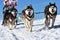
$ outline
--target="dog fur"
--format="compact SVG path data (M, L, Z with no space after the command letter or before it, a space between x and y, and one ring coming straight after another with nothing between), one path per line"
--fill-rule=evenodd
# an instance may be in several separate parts
M54 2L54 4L48 3L50 4L46 6L44 11L45 15L45 24L46 28L48 28L50 24L50 19L52 19L52 23L51 27L55 26L54 25L55 20L57 13L57 7Z
M25 27L27 31L29 30L30 32L32 32L32 24L33 24L33 20L34 20L34 10L33 10L32 5L27 6L22 12L22 15L20 16L20 18L24 22L25 25ZM28 10L30 10L28 11ZM30 12L29 12L30 11Z
M15 13L13 16L12 12L16 12L14 11L8 12L11 10L6 10L4 13L4 17L3 15L4 19L3 17L3 23L2 23L5 27L6 25L10 28L8 29L12 29L16 27L17 21Z

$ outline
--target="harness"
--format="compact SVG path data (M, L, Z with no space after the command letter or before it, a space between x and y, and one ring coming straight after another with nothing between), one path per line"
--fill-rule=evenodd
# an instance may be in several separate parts
M33 19L34 15L33 13L31 16L27 16L26 14L23 16L26 16L24 17L30 21Z
M55 16L55 14L50 14L52 13L49 14L50 18L54 18L52 17Z

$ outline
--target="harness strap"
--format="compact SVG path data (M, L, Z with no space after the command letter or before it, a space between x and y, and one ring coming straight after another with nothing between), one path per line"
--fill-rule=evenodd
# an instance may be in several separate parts
M32 20L32 16L31 18L26 15L25 14L25 18L29 20L30 22Z

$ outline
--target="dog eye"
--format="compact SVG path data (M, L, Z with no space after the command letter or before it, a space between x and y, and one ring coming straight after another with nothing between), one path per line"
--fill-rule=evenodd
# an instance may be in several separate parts
M25 12L27 15L29 11L27 10Z

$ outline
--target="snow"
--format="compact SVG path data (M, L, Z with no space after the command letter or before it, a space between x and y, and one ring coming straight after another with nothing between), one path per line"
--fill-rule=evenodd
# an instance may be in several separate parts
M21 24L22 25L17 25L16 29L10 30L9 30L7 26L2 26L0 22L0 40L60 40L60 16L59 14L56 18L54 26L54 28L47 30L41 30L40 32L40 28L41 29L46 26L44 26L44 20L46 19L35 20L33 24L33 31L32 32L26 31L25 30L25 25ZM2 22L2 21L1 20L1 22Z

